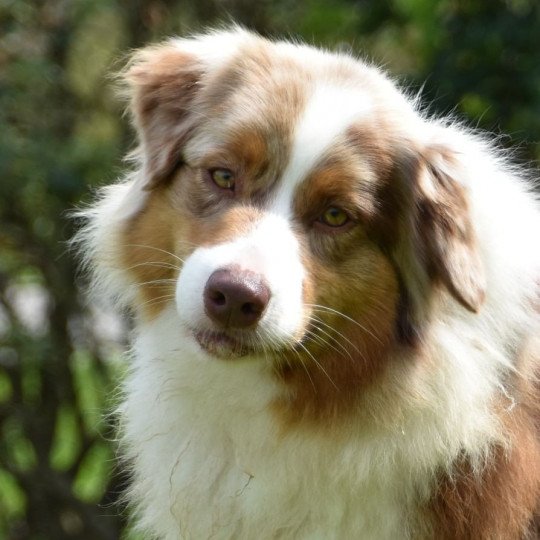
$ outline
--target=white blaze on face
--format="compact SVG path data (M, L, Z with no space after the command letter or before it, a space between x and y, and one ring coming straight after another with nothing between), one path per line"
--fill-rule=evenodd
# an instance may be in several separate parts
M294 194L299 184L304 180L335 141L341 135L358 119L366 116L371 108L371 100L364 92L351 88L341 88L329 85L319 85L315 89L307 104L294 133L293 146L290 160L283 175L280 188L276 195L271 210L286 217L291 216Z
M293 199L296 189L335 140L357 119L369 111L370 103L364 95L357 90L320 86L313 93L295 131L291 159L285 171L275 198L264 217L257 223L245 235L215 246L196 249L186 261L177 282L176 301L179 314L185 325L194 330L214 329L214 325L204 312L204 290L209 277L218 269L233 266L259 274L269 286L271 297L268 307L258 325L258 331L272 343L289 341L301 330L304 316L303 303L303 287L304 273L298 241L291 227Z

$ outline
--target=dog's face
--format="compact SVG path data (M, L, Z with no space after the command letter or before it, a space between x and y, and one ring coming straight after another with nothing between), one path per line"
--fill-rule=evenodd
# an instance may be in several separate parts
M451 151L425 141L426 126L406 99L377 71L351 59L291 45L272 44L241 31L192 41L178 41L140 52L128 70L134 117L141 140L141 155L145 179L143 208L130 219L123 233L122 261L140 287L138 310L143 317L152 318L173 300L188 334L216 361L251 356L275 363L284 374L305 373L313 385L320 379L334 384L369 380L384 367L384 356L398 343L410 345L430 307L432 292L440 283L464 306L475 311L482 301L482 278L467 206L466 188L454 179L458 174Z

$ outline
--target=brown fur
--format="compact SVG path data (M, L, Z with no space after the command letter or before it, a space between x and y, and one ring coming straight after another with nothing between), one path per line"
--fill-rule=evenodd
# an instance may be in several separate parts
M127 223L122 235L121 256L123 263L140 286L140 296L137 309L145 319L152 319L160 313L174 297L175 279L178 275L183 261L196 247L214 245L246 233L249 229L249 224L257 221L259 211L254 207L239 206L207 218L189 218L188 200L184 196L180 178L177 182L151 191L145 208Z
M540 532L540 403L538 399L539 388L537 367L540 354L540 341L533 339L526 343L516 363L519 373L514 375L511 394L501 397L496 406L506 441L505 445L494 445L483 466L475 471L465 456L456 463L451 474L442 474L429 505L429 511L434 528L435 537L444 540L537 540Z
M344 144L334 148L330 159L323 162L300 187L296 197L295 212L305 224L303 263L309 277L304 286L304 300L306 307L307 326L312 334L301 347L287 356L287 363L281 364L280 376L290 389L289 396L277 405L287 422L302 420L329 422L345 421L358 403L359 389L368 387L380 377L386 368L385 358L395 345L394 324L398 287L393 267L377 246L368 240L362 224L369 220L375 209L372 185L375 181L375 175L366 162L361 160L358 153ZM325 233L313 226L313 221L330 205L337 205L350 214L354 228L344 225L343 230L333 231L327 228Z
M476 250L476 238L470 218L466 190L442 168L450 168L456 174L452 156L445 155L444 149L435 149L432 156L426 156L426 162L421 164L418 176L418 193L419 219L418 228L421 239L426 247L426 258L428 262L428 270L436 279L440 279L456 299L465 307L474 312L478 311L484 299L484 280L483 269Z
M119 255L125 268L129 271L138 284L140 290L137 309L142 317L146 319L151 319L159 314L164 307L174 298L174 279L178 276L181 259L186 253L185 245L181 244L176 248L174 232L186 227L186 223L181 214L176 213L162 190L157 190L150 193L145 208L131 220L127 222L122 234L119 249Z
M287 355L287 363L281 363L280 378L289 386L289 393L276 406L286 424L304 421L321 425L336 426L349 421L362 394L362 388L367 389L381 378L387 367L386 357L394 344L394 326L396 286L393 270L384 257L374 249L357 255L370 261L367 271L375 271L379 278L376 283L358 281L356 285L341 278L353 269L355 262L329 270L321 263L311 260L309 276L317 276L316 281L306 287L305 302L331 307L347 317L315 307L308 311L314 319L310 330L314 335L304 343L307 351L300 348Z
M493 448L492 453L482 471L474 471L466 458L457 463L451 476L443 474L430 505L436 538L452 540L457 538L465 540L533 540L538 538L540 487L540 446L532 420L520 405L520 410L515 411L506 419L510 449L499 446ZM536 512L537 518L531 518Z

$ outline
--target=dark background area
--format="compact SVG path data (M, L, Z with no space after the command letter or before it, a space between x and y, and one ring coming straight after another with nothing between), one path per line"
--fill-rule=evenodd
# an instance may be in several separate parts
M75 265L66 244L75 227L65 212L90 200L93 189L116 178L123 170L122 155L135 143L110 78L131 49L173 34L186 35L207 26L234 20L267 36L296 38L332 48L350 50L383 66L413 93L421 92L425 104L432 113L454 116L489 132L513 153L514 159L534 167L540 155L540 3L534 0L250 0L206 0L178 1L156 0L5 0L0 3L0 540L136 539L136 533L127 531L125 510L118 502L126 482L114 469L114 431L106 415L114 408L116 389L125 366L121 354L126 334L123 324L108 311L90 304L81 293Z

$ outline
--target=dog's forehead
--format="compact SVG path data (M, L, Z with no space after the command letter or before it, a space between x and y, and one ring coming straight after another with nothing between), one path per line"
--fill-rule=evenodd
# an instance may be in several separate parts
M213 156L224 160L223 166L238 160L243 166L248 162L254 171L265 169L267 173L265 181L274 194L273 203L274 209L286 214L291 210L294 194L301 183L308 180L312 171L328 158L354 126L368 126L374 111L374 96L355 79L351 80L320 76L307 76L303 70L292 70L289 74L283 72L283 66L274 67L250 76L247 82L245 77L235 78L238 85L237 93L229 91L213 122L207 124L189 144L187 152L195 162Z
M360 89L351 87L341 87L324 82L316 85L306 101L306 105L293 128L288 162L283 173L275 204L281 211L290 211L292 198L298 186L308 178L310 174L331 152L333 146L345 136L351 127L356 123L366 121L372 111L372 101L369 95Z

